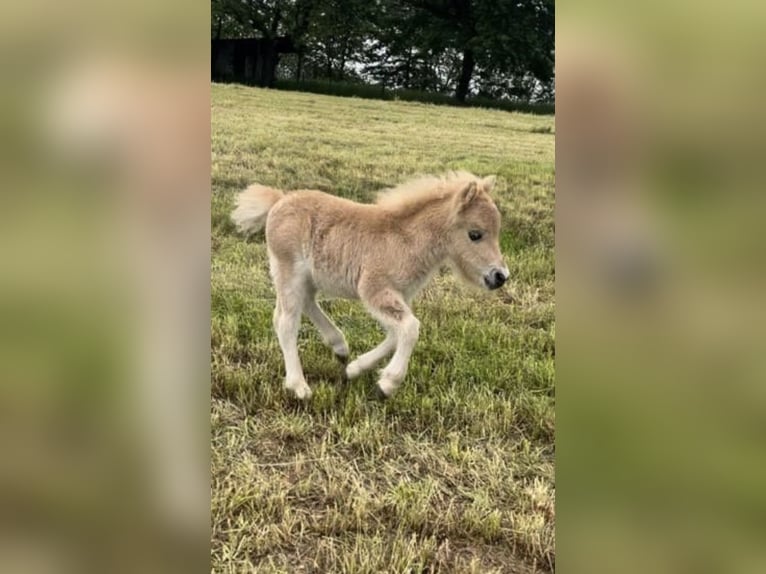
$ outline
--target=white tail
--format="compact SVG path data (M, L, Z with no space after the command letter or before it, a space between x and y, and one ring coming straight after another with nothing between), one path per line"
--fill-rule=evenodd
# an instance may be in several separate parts
M262 229L265 225L269 210L285 195L282 191L269 187L256 184L250 186L239 194L236 200L236 207L230 216L239 231L249 235Z

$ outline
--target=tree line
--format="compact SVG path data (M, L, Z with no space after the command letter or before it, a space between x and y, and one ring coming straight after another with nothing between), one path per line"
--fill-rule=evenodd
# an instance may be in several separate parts
M503 100L550 102L554 95L554 0L212 0L212 39L258 38L272 56L262 64L273 67L270 76L299 81L318 80L373 83L392 90L404 89L453 95L460 103L473 96ZM280 45L290 49L278 50Z

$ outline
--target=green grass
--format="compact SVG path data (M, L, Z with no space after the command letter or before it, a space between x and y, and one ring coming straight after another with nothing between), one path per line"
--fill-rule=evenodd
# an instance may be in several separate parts
M217 572L552 572L554 565L554 260L553 255L554 117L474 109L355 99L225 85L212 85L212 524L212 569ZM361 201L370 201L375 191L418 173L437 173L457 168L499 176L495 197L503 216L502 246L512 273L510 284L500 292L483 293L461 285L446 271L412 304L422 332L400 391L385 404L371 399L376 373L342 384L340 367L306 319L298 341L306 377L315 394L309 402L299 404L282 389L283 363L270 323L274 301L262 234L247 242L235 234L228 218L235 193L253 181L288 188L313 187ZM321 303L345 333L354 357L381 341L382 332L357 301L328 300Z

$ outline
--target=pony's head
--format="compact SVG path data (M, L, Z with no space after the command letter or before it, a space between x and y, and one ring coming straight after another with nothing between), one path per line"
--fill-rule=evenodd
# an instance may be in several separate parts
M482 178L475 177L463 183L452 198L452 220L445 238L448 258L454 269L467 282L491 289L497 289L505 283L509 276L509 271L505 264L499 247L500 217L499 211L489 194L495 183L495 175Z

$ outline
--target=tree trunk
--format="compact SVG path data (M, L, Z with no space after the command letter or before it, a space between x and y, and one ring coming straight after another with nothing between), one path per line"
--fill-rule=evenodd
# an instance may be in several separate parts
M281 19L282 14L281 13L281 8L276 8L271 24L270 31L271 38L275 38L277 35L278 29Z
M300 83L303 79L303 74L304 60L306 47L305 43L307 31L309 26L309 20L314 3L314 0L298 0L297 4L297 23L293 31L292 36L294 39L297 50L297 63L296 67L295 80Z
M343 81L345 74L345 67L348 54L349 40L348 36L346 36L343 41L341 54L341 58L339 66L339 79Z
M282 17L281 8L277 7L274 13L270 28L270 33L264 40L262 47L262 63L263 65L260 85L266 87L272 88L274 85L279 57L277 46L277 34Z
M407 58L405 63L404 80L403 87L408 90L411 86L410 83L412 62L413 56L413 50L410 45L408 52Z
M302 47L298 53L297 58L296 73L295 80L299 83L302 79L303 65L304 59L304 55Z
M216 37L212 43L211 50L211 78L217 79L217 75L216 72L218 64L218 58L221 34L222 34L222 21L219 17L217 25Z
M260 79L258 85L271 88L275 85L276 73L279 61L279 55L276 40L264 40L262 49L261 58L262 67Z
M468 94L471 78L474 70L475 64L474 52L470 47L466 47L463 52L463 57L461 71L456 92L456 99L460 102L465 102L466 97Z

